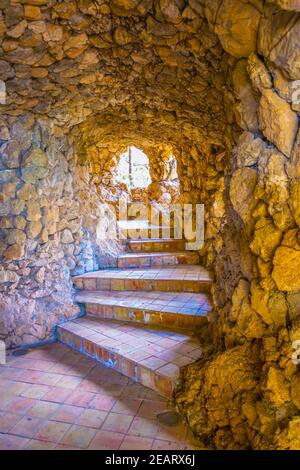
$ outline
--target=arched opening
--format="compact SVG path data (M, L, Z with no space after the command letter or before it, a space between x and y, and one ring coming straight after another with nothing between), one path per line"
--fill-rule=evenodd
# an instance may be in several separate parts
M130 190L138 188L147 188L151 182L150 170L149 169L149 160L146 154L141 150L133 146L129 146L126 152L122 153L119 159L117 170L117 174L116 178L118 182L128 185L127 186Z

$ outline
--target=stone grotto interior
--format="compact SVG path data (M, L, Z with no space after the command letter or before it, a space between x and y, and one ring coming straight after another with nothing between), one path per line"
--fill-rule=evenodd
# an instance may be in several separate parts
M300 449L300 300L300 0L0 0L0 339L7 352L0 368L0 449L244 449ZM205 204L205 242L199 250L185 250L185 240L161 236L150 238L147 220L140 238L99 239L96 226L107 223L101 208L105 202L113 210L122 198L151 207L158 204ZM129 147L136 147L148 157L151 182L147 188L131 188L117 179L119 159ZM179 422L167 425L168 418Z

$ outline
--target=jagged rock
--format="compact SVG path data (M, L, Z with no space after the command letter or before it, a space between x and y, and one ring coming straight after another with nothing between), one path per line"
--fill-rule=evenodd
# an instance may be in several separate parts
M273 319L268 307L268 302L270 294L259 286L258 284L254 283L253 283L251 287L251 305L254 310L260 315L264 323L271 325L273 321Z
M3 255L6 259L11 260L18 260L24 256L24 245L15 244L10 246L4 251Z
M298 118L296 113L292 111L289 105L274 92L271 90L264 90L260 101L259 116L260 127L265 136L283 153L288 156L290 156L294 143L298 126Z
M74 239L71 231L67 229L65 229L62 233L61 238L61 242L66 244L71 243L75 240Z
M237 58L248 57L256 48L256 43L257 31L260 18L260 13L254 6L249 3L245 3L241 0L227 0L220 2L217 0L206 2L206 7L205 12L209 22L218 36L222 45L227 52Z
M276 405L276 406L280 406L285 404L290 401L290 396L288 386L286 381L284 375L280 369L274 367L270 367L268 371L266 379L265 388L267 395L270 399L270 401Z
M255 137L252 133L245 131L240 137L237 146L237 166L241 168L249 166L253 166L257 164L260 156L265 148L265 144L261 138Z
M255 230L253 239L250 245L251 250L257 255L261 257L265 262L271 259L275 251L276 247L278 247L281 241L282 235L281 231L276 228L273 223L271 219L265 217L261 217L255 224Z
M254 196L254 189L256 185L257 179L257 175L255 170L248 168L242 168L237 170L236 170L232 176L230 184L230 198L233 206L236 211L241 217L245 224L249 224L251 217L251 212L255 206L256 202Z
M261 21L259 29L258 44L258 51L273 62L276 66L284 71L292 80L296 80L300 78L299 57L299 30L300 24L298 16L292 11L282 11L278 10L270 10L270 14Z
M185 371L183 389L182 393L178 395L176 400L180 407L187 415L189 423L193 430L204 438L210 435L215 428L220 425L223 427L228 426L231 420L239 414L239 401L246 397L247 393L255 390L258 383L257 379L258 377L257 360L248 344L230 349L220 354L212 361L204 365L201 369L197 366L192 367ZM222 444L222 442L219 442L218 449L224 448ZM195 396L199 397L195 403ZM226 375L222 372L226 370Z
M29 238L33 238L37 237L40 233L43 227L39 219L38 221L34 221L30 222L26 231Z
M24 15L26 19L26 20L33 21L37 21L41 19L41 11L39 7L34 5L25 5L24 8Z
M300 251L289 247L281 246L276 250L273 261L274 267L272 274L272 276L277 285L278 289L289 292L294 291L300 289L300 280L299 276L300 262Z
M41 217L41 213L39 201L29 200L26 205L27 209L27 219L30 221L38 221Z
M276 437L276 441L278 449L285 450L298 450L300 446L300 417L293 417L289 422L284 430Z
M236 96L239 101L234 109L236 116L237 123L245 130L249 130L253 132L258 130L258 120L257 116L258 106L258 100L255 95L253 91L247 70L247 59L241 59L237 64L233 72L233 83Z
M272 88L272 83L271 76L264 63L259 59L255 53L253 53L248 57L247 70L250 78L254 89L258 92L262 93L264 89L268 89Z
M26 183L35 183L36 180L42 178L46 175L47 171L47 167L48 161L47 155L42 150L38 148L34 148L29 154L27 154L22 163L22 167L21 174L22 172L22 177Z

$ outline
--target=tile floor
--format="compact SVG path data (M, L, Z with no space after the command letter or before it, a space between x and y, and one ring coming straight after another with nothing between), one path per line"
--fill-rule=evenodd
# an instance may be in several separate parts
M27 355L20 357L7 356L7 366L0 366L0 450L25 449L67 449L130 450L146 449L167 450L197 449L204 448L195 439L184 423L171 427L158 423L157 414L169 409L173 409L172 404L154 392L132 381L114 370L105 368L91 359L71 350L62 344L55 344L31 349Z
M180 375L180 368L195 361L201 357L202 353L201 347L197 338L192 332L184 330L173 331L167 328L139 324L113 320L102 320L87 316L60 325L57 329L57 336L60 341L79 351L83 351L91 357L96 358L106 364L112 364L115 369L138 382L155 390L168 397L172 396L175 384Z

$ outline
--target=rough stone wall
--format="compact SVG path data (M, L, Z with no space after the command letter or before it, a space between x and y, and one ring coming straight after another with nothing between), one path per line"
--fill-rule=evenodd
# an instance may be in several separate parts
M20 159L19 150L14 151L14 122L21 143L27 142L19 128L22 121L28 131L36 120L47 123L43 133L53 128L52 143L58 156L53 167L42 157L43 164L32 163L38 176L34 186L43 188L46 170L65 185L65 164L71 169L70 184L80 206L78 218L89 212L84 205L100 199L94 187L111 171L111 155L117 155L116 148L131 143L141 148L171 145L177 159L181 202L205 203L206 217L206 243L201 253L205 264L215 272L213 295L215 307L211 319L212 344L202 362L186 369L177 402L195 432L218 448L299 448L299 369L291 362L292 340L300 339L299 310L299 208L300 190L299 149L299 105L296 94L300 74L299 63L299 0L134 0L46 2L15 2L0 0L0 77L6 89L6 105L0 105L5 120L0 129L1 149L2 207L11 199L15 202L8 215L16 225L20 215L27 220L19 225L3 228L3 251L21 249L26 231L25 253L10 261L3 258L3 286L13 299L27 293L41 257L38 250L30 255L30 247L36 244L43 253L50 253L56 239L42 243L38 241L45 227L28 243L27 231L40 228L37 220L28 219L28 209L22 214L22 198L6 179L15 158ZM71 243L58 242L52 250L64 256L49 266L66 276L67 293L65 316L73 314L69 275L79 262L81 270L96 268L93 221L88 233L84 228L88 223L81 220ZM17 307L14 316L5 313L3 319L12 318L7 331L15 344L49 336L49 323L54 324L58 314L49 312L54 304L50 297L44 310L42 300L33 300L35 312L42 312L40 318L28 308ZM95 146L105 150L102 162L90 160L88 153ZM87 266L78 254L68 254L81 245L87 243ZM14 177L23 180L22 169L12 167ZM34 132L29 141L42 150L37 136ZM67 206L73 209L74 201L66 189ZM58 233L67 232L66 240L72 240L65 225ZM36 324L41 324L42 332L32 334ZM49 274L45 279L53 284L55 276ZM60 198L52 188L50 198ZM44 188L38 197L42 204ZM61 138L68 150L63 150ZM58 223L65 217L61 212Z
M295 93L300 78L298 61L299 15L293 11L283 12L271 4L264 6L263 15L256 21L258 2L249 2L243 12L245 21L251 25L247 32L258 37L251 42L244 30L233 22L232 31L226 19L233 15L232 7L239 2L220 2L209 2L208 17L212 28L216 31L225 50L238 59L229 74L225 100L234 102L232 108L235 120L243 131L234 149L229 168L224 180L225 222L221 229L220 249L213 262L216 279L213 291L216 308L211 317L213 347L209 349L210 354L199 364L186 369L182 388L177 397L177 401L186 414L193 430L219 449L256 448L299 449L299 409L300 375L298 366L292 362L292 342L300 339L300 311L299 176L299 92ZM276 2L290 10L299 8L299 2ZM216 3L220 6L216 19L214 7Z
M87 165L81 165L72 148L72 139L68 139L59 128L54 128L49 122L35 119L32 114L25 114L14 118L1 119L0 174L1 191L0 252L1 265L0 272L0 338L6 340L8 346L38 342L53 336L53 328L58 323L79 314L79 309L73 302L71 275L97 269L101 266L112 263L112 256L119 248L103 241L98 241L96 228L99 220L97 192Z

